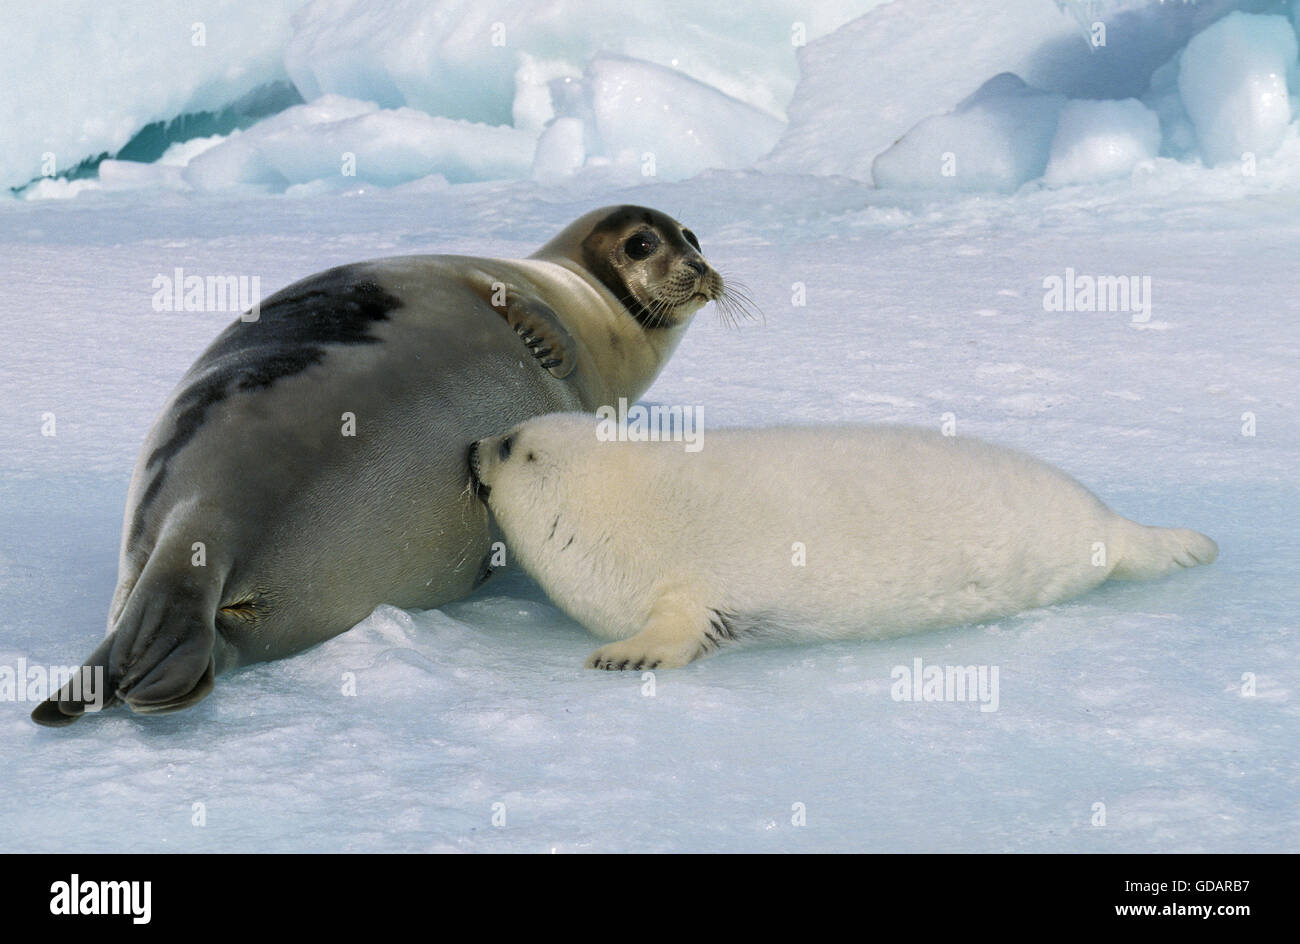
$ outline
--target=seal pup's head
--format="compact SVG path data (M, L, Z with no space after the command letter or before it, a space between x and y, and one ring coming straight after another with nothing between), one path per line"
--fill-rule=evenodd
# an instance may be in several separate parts
M654 584L660 569L653 540L638 532L637 523L662 502L653 502L650 508L629 507L627 488L634 487L648 460L665 452L601 439L596 416L585 413L551 413L532 418L503 433L479 440L469 449L470 472L505 539L512 559L543 587L551 601L580 622L602 635L630 636L642 628L633 607L617 606L618 613L609 613L608 602L619 592L633 592L642 583ZM611 634L604 627L620 620L625 624Z
M535 510L549 508L561 513L572 495L590 495L592 490L572 481L574 477L583 478L586 464L583 457L587 450L603 445L596 437L596 417L585 413L552 413L530 419L501 434L479 440L470 446L468 460L471 483L479 498L493 510L508 535L527 540L531 522L540 527L550 527L552 518ZM546 535L534 535L539 540Z
M558 262L588 273L617 299L646 330L669 329L685 325L704 304L726 298L723 279L703 257L697 237L668 215L647 207L625 205L602 208L583 215L533 254L532 258Z

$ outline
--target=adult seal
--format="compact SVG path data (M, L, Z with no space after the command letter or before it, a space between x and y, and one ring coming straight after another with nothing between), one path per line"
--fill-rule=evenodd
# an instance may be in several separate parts
M215 676L237 666L287 656L334 636L364 619L377 604L432 608L466 595L486 578L491 539L487 511L471 489L465 458L470 444L543 412L593 409L641 395L655 379L701 305L723 298L723 280L703 258L695 235L662 212L633 205L600 209L581 217L526 260L433 255L398 257L336 267L295 283L264 301L258 318L229 326L188 371L145 441L129 489L117 585L108 616L108 635L85 663L106 675L105 707L122 703L143 714L189 707L211 691ZM32 719L47 726L71 723L96 703L68 686L35 709Z
M533 418L512 431L474 444L470 466L518 561L558 605L595 634L613 640L589 657L587 667L606 669L677 668L723 647L759 641L878 638L920 630L988 620L1073 598L1109 579L1147 579L1215 560L1217 545L1194 530L1142 526L1115 513L1074 479L1041 461L992 444L908 427L870 426L786 427L711 431L695 452L676 442L603 441L594 417L570 414Z

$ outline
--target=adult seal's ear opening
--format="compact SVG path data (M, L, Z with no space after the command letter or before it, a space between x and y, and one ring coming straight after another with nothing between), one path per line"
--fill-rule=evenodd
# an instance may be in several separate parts
M701 255L697 238L672 218L649 208L618 205L584 215L526 260L433 255L396 257L343 266L308 277L263 301L257 321L235 321L188 371L144 443L130 487L117 587L108 618L109 633L87 662L104 670L109 699L142 713L173 712L203 699L226 669L293 654L355 626L379 603L428 609L465 596L485 578L492 538L486 508L472 490L466 463L470 444L540 414L634 401L650 386L702 304L723 294L722 280ZM69 689L55 695L32 714L42 724L69 724L91 706ZM202 566L195 565L196 543L203 546Z

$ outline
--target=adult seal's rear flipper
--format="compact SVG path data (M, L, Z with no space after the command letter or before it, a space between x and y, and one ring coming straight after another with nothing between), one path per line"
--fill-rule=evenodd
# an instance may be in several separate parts
M201 582L166 568L166 554L157 554L133 589L112 633L94 650L77 678L32 711L32 721L49 726L62 726L76 720L87 711L123 704L139 714L155 714L179 710L193 705L211 692L218 668L215 660L226 648L216 635L215 616L218 592L215 582Z
M571 374L577 363L577 351L575 342L553 309L538 299L512 291L508 291L503 317L524 343L531 354L553 376L562 379Z
M125 704L138 714L160 714L184 709L205 698L213 690L216 671L215 659L209 655L206 664L196 662L193 653L173 651L147 675L144 681L126 693L119 692L110 680L109 664L113 637L108 637L82 667L80 683L71 681L59 691L34 709L31 715L33 721L44 726L61 727L77 721L88 711L97 711ZM192 679L192 665L202 666L196 679Z
M77 720L88 710L98 710L114 706L120 703L108 681L108 663L113 642L112 637L106 637L86 661L75 677L34 709L31 715L32 720L44 726L59 727L70 724Z
M205 664L202 660L202 640L183 641L127 691L120 690L121 680L112 681L110 666L114 639L111 635L92 654L80 671L80 679L69 683L32 711L31 719L42 726L61 727L77 721L88 711L97 711L125 704L138 714L159 714L186 709L206 697L213 690L216 671L215 658L209 654Z

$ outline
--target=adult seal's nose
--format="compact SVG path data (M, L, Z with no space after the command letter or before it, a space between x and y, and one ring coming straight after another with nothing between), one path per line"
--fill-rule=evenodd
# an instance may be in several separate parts
M706 271L706 265L702 260L696 259L686 260L686 265L694 271L697 276L702 276Z

